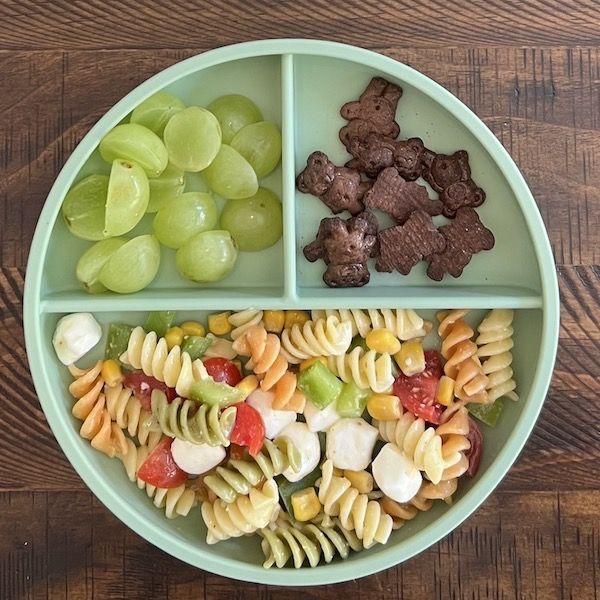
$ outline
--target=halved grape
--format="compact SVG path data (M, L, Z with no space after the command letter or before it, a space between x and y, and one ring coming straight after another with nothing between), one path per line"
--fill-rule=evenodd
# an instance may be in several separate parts
M181 195L185 188L185 180L184 171L169 163L159 177L155 178L149 179L149 201L146 213L153 213L159 210L172 199Z
M176 166L185 171L195 172L205 169L213 160L218 153L221 142L221 129L217 119L209 110L194 106L185 109L172 116L164 129L164 139L170 161Z
M258 180L252 167L245 158L230 146L222 144L218 154L210 165L204 170L203 177L210 188L216 193L226 199L247 198L255 194L258 189Z
M80 258L76 267L76 277L81 282L88 293L94 294L104 292L107 288L98 281L99 274L105 264L114 253L128 241L123 238L112 238L100 241L91 246Z
M216 99L207 107L217 118L221 126L223 143L229 144L237 132L247 125L258 121L262 121L263 117L257 106L250 99L241 95L233 94L223 96Z
M170 248L177 249L195 234L212 229L216 226L218 219L218 208L211 194L200 192L188 192L172 200L158 212L153 221L154 232L159 241Z
M121 235L131 230L142 218L146 210L149 199L149 186L148 179L143 169L136 164L125 160L115 160L112 165L108 186L106 201L104 236L109 237Z
M269 247L276 243L282 235L282 207L279 198L271 190L261 187L254 196L244 199L228 200L224 207L221 217L220 224L222 228L230 232L238 247L242 251L259 251Z
M86 240L96 241L104 238L105 207L109 183L109 177L105 175L90 175L73 186L67 194L62 206L62 214L67 226L73 235Z
M113 253L100 271L99 282L112 291L119 293L134 293L149 285L156 275L160 264L160 245L153 235L142 235L128 241Z
M168 163L168 157L167 150L159 136L144 126L134 123L129 123L116 126L100 141L99 150L102 158L111 164L116 158L138 163L150 177L156 177L165 169Z
M239 152L251 165L259 178L264 177L276 167L281 157L282 144L280 131L276 124L266 121L262 121L245 126L237 133L231 142L231 146Z
M236 246L228 231L215 230L197 233L178 249L176 255L176 264L178 269L183 276L193 281L202 283L223 280L234 268L238 253Z
M167 123L172 116L185 108L185 104L175 96L164 91L159 91L145 100L134 109L131 115L130 122L139 124L146 127L158 135L162 136Z

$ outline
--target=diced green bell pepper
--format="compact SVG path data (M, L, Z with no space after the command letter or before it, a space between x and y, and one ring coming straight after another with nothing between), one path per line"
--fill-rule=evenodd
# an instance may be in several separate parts
M186 352L190 357L192 361L202 357L205 353L212 343L212 340L206 337L198 336L187 336L181 345L181 353Z
M153 312L150 312L145 323L144 328L146 332L154 331L159 338L164 337L167 331L172 325L176 315L175 311L157 311Z
M322 362L317 361L298 375L298 387L313 404L318 408L322 410L327 407L330 403L336 401L342 390L344 384Z
M278 485L279 493L281 499L289 515L294 515L291 499L292 494L305 488L314 487L315 483L321 476L321 469L319 465L310 473L298 481L296 482L290 482L282 475L275 478Z
M109 327L105 351L105 358L106 360L110 359L119 360L119 358L127 349L130 336L133 329L130 325L119 323L111 323Z
M239 402L244 399L244 392L237 388L233 387L221 382L216 382L211 379L207 379L194 382L189 389L189 398L202 403L212 406L216 404L222 407L225 407Z
M368 397L369 397L369 391L359 388L353 381L344 384L341 392L337 399L336 410L343 417L361 417L365 409Z
M480 404L472 403L467 405L467 409L471 415L487 425L493 427L495 426L503 410L503 403L501 399L497 399L493 403L485 405L486 404Z

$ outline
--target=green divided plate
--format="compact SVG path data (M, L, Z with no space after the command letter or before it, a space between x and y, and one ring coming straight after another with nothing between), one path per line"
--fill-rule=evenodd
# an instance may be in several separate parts
M176 64L143 83L113 107L85 136L58 176L40 216L31 249L25 289L25 333L30 366L43 409L61 447L84 481L102 502L129 527L163 550L201 569L243 580L281 585L309 585L333 583L364 576L406 560L439 540L469 516L496 487L523 447L542 406L551 377L558 338L559 298L553 259L545 229L533 197L512 159L489 129L453 95L417 71L391 59L359 48L313 40L267 40L220 48ZM116 319L141 325L148 310L173 309L196 319L210 312L251 308L413 308L430 319L439 308L472 307L474 323L491 307L515 308L514 369L521 401L507 405L498 428L485 430L486 451L476 479L462 482L452 507L440 503L393 534L389 543L309 571L290 568L263 570L258 537L239 538L208 547L199 512L170 522L127 477L120 461L107 459L79 437L67 388L69 373L57 360L50 341L58 318L69 312L92 311L103 326ZM258 254L242 253L232 276L221 282L200 287L177 276L173 252L163 247L160 274L148 288L131 296L85 294L75 278L75 262L89 243L71 236L59 215L60 205L72 184L91 172L108 172L96 151L99 140L145 98L163 88L190 104L205 105L222 94L237 93L250 97L261 109L265 118L281 124L284 151L280 167L260 183L276 191L283 199L284 237L273 247ZM496 248L475 256L461 278L436 283L426 278L424 265L419 265L406 277L372 271L371 284L359 289L327 289L322 282L323 262L307 263L301 248L314 238L320 219L331 214L319 200L295 191L295 178L312 150L322 149L338 165L348 160L337 134L344 122L338 113L342 103L356 98L375 74L401 85L404 91L397 112L403 138L418 136L435 151L448 152L463 148L468 151L474 180L486 190L487 200L478 210L483 222L495 232ZM201 178L192 175L187 189L202 189ZM132 234L148 229L150 220L147 216Z

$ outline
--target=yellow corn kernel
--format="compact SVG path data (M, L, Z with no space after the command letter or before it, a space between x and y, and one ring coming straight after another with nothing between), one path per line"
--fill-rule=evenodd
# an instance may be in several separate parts
M232 326L229 322L228 317L232 314L228 311L229 312L225 312L217 314L213 314L208 317L208 327L211 333L216 336L222 336L226 335L231 332Z
M402 416L402 411L399 400L396 396L388 394L375 394L370 397L367 402L367 409L372 418L383 421L398 419Z
M235 387L243 391L244 395L244 399L248 397L253 391L257 389L259 381L255 375L248 375L239 382Z
M396 362L403 373L407 376L411 376L422 372L425 368L425 360L423 347L421 341L417 340L411 340L404 343L399 351L393 356Z
M303 310L289 310L285 311L285 315L284 328L289 329L293 327L293 325L297 324L301 327L305 323L310 320L310 316L308 312Z
M296 492L291 495L291 500L294 516L297 521L308 521L316 517L320 512L322 507L319 501L314 487L310 487Z
M285 320L285 312L282 310L265 310L263 313L263 323L265 328L268 332L277 334L281 333L284 328Z
M374 329L368 333L365 339L368 348L377 352L381 353L396 354L401 348L401 344L400 342L393 333L386 329Z
M344 470L344 475L350 482L354 488L356 488L359 493L364 494L370 493L373 489L373 476L368 472L364 470L360 471Z
M455 382L453 379L445 375L443 375L440 380L438 386L436 394L436 401L441 404L445 406L449 406L453 403Z
M308 359L306 359L300 363L299 368L299 372L303 371L308 368L317 361L320 362L326 366L328 365L327 360L325 357L321 356L317 357L313 357Z
M110 388L117 385L123 381L123 376L120 365L115 359L104 360L101 369L101 377Z
M206 330L204 326L200 323L195 321L186 321L180 325L184 336L197 336L204 337L206 334Z
M184 336L183 332L181 328L177 326L172 326L174 327L169 328L165 334L165 339L169 350L176 346L180 346L183 342Z

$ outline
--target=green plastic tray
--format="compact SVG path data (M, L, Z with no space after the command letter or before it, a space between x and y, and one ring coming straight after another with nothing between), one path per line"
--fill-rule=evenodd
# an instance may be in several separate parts
M59 174L42 211L31 248L25 288L25 336L32 374L44 412L61 447L86 484L117 517L156 546L197 567L233 578L282 585L310 585L334 583L370 574L408 559L439 540L472 513L495 488L522 449L543 404L553 368L558 336L559 302L552 252L536 204L513 160L488 128L453 95L420 73L389 58L355 47L313 40L263 40L217 49L181 62L152 77L115 105L86 135ZM487 308L504 307L516 308L514 365L521 401L508 404L498 428L485 430L486 449L480 471L474 481L462 481L453 507L439 504L393 534L389 543L312 570L262 569L258 537L242 538L208 547L199 512L170 522L126 476L120 461L107 459L78 436L78 425L71 415L72 400L65 389L70 376L54 355L51 340L56 321L67 312L92 311L103 325L118 319L138 325L149 310L174 309L195 318L214 311L251 308L413 308L431 319L434 309L460 307L476 309L471 316L475 321ZM282 196L284 215L284 239L260 254L244 253L228 280L200 287L180 278L174 269L174 252L163 248L160 274L146 290L129 296L110 294L89 297L79 286L74 275L75 262L88 243L71 236L59 216L60 205L70 185L87 174L106 168L95 151L100 139L145 98L162 88L176 94L186 103L204 105L226 93L241 93L255 100L266 118L280 123L284 141L281 166L262 183ZM463 147L468 151L474 179L486 190L488 199L478 211L497 239L494 250L476 255L462 277L437 283L428 279L421 264L407 277L372 272L371 284L361 289L327 289L321 281L323 263L310 264L302 257L302 247L314 237L320 219L330 214L318 199L295 191L295 174L302 169L309 153L320 148L337 164L348 160L336 134L344 122L338 113L341 104L358 96L373 75L382 75L405 89L396 114L404 137L420 136L428 147L447 153ZM189 189L203 189L200 177L191 177ZM147 218L137 229L148 228Z

